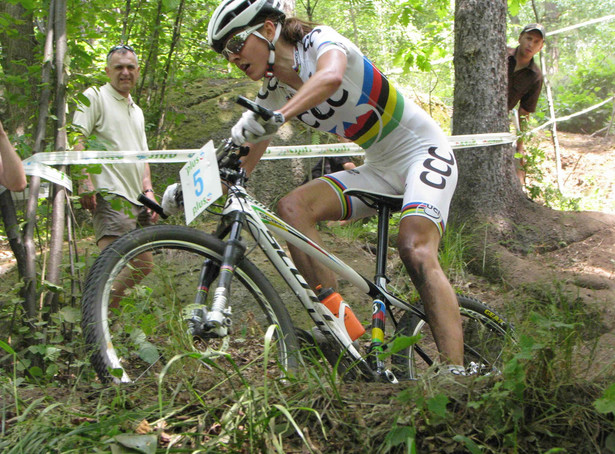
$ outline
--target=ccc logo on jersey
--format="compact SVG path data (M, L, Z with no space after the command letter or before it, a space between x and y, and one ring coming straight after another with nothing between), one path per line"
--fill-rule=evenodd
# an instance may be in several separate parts
M421 181L431 187L438 189L444 189L446 185L446 178L452 174L452 168L455 164L455 160L454 156L451 152L447 152L448 156L441 156L437 154L438 148L436 147L429 147L428 154L433 158L428 158L423 162L423 166L426 170L421 173L420 178Z

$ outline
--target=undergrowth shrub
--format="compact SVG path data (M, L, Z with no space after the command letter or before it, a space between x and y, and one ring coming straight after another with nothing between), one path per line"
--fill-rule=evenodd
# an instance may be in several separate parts
M600 335L605 329L601 313L589 307L579 298L564 291L559 283L549 286L528 286L520 289L515 297L515 312L524 316L517 323L518 342L511 346L501 376L481 377L466 383L426 383L406 389L397 396L403 408L394 419L384 441L385 452L553 453L558 452L591 453L612 452L615 447L615 377L612 359L609 365L599 363L593 354Z
M610 53L599 52L584 60L584 64L576 66L576 71L567 71L553 82L553 96L556 101L557 117L562 117L573 114L607 99L614 94L612 88L615 84L615 57ZM575 117L563 122L558 123L558 130L579 133L592 133L606 126L611 117L612 111L612 103L607 103L602 106L583 115ZM542 98L541 103L546 105L546 100Z

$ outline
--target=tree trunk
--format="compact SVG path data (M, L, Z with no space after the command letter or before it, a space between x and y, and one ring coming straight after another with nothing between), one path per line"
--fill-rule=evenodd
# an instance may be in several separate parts
M56 91L55 109L56 117L56 130L55 147L56 151L66 151L66 102L65 98L66 90L66 73L64 64L67 47L66 24L66 0L55 0L54 25L55 32ZM54 185L52 193L52 219L49 264L49 272L46 280L57 286L61 285L62 251L64 237L66 190L62 185ZM51 308L51 312L56 312L58 308L58 292L49 292L45 298L45 306ZM59 170L66 171L65 165Z
M142 97L145 86L149 86L149 92L145 103L150 104L153 93L157 86L156 79L156 69L158 65L159 41L161 25L163 1L159 0L157 12L154 24L153 25L153 34L149 40L148 46L149 50L147 57L142 57L141 65L140 84L136 93L135 102L139 105L143 105Z
M16 259L19 276L23 277L25 273L26 254L22 237L19 230L19 223L11 195L10 191L6 190L0 196L0 210L11 249Z
M455 74L453 129L454 135L505 132L509 130L507 110L506 33L506 18L507 4L505 0L457 0L455 15L455 45L454 52ZM514 148L509 144L501 146L479 147L457 151L459 181L453 202L452 213L454 218L462 221L475 216L489 219L495 216L508 214L511 206L524 197L514 171Z
M181 0L177 10L177 14L173 29L173 33L170 48L167 56L167 60L163 72L163 78L161 82L161 86L160 97L158 103L158 120L156 134L156 148L160 148L163 141L162 135L163 125L165 120L166 108L166 90L171 71L173 61L173 55L181 36L181 27L183 19L184 4L185 4L184 0Z
M20 2L12 2L2 1L0 5L0 15L5 14L11 18L11 33L0 33L0 46L2 50L2 58L0 58L5 78L9 76L21 82L7 84L5 93L7 116L4 122L6 130L14 131L19 135L26 134L29 120L34 114L32 107L36 105L36 92L34 88L38 82L29 72L30 67L34 64L35 45L32 12L25 9Z
M283 0L282 3L282 8L288 18L295 14L296 1L294 0Z
M25 285L23 293L24 299L24 310L30 319L34 319L37 313L36 266L36 248L34 239L40 182L40 177L31 177L29 184L29 198L27 202L25 213L26 224L23 233L23 242L25 250L24 279ZM42 79L37 128L35 135L34 153L43 152L45 148L45 136L49 105L51 94L51 82L54 30L54 22L55 0L50 1L46 37L43 53Z

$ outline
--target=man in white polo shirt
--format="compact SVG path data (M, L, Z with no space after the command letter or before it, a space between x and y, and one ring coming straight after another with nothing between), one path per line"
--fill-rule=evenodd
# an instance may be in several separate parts
M137 56L132 47L121 43L109 50L105 71L110 80L103 87L90 87L83 93L89 99L89 105L80 104L73 118L73 124L81 131L82 136L75 149L79 151L87 148L120 151L148 151L146 138L143 112L132 100L130 92L135 86L139 76L139 68ZM113 242L120 236L140 226L151 225L157 221L158 215L145 208L136 198L142 193L155 201L150 174L150 169L147 163L102 164L100 173L85 173L86 178L80 181L79 192L82 206L92 212L96 242L101 250ZM143 257L141 273L148 274L151 263L151 257ZM124 208L116 209L118 200Z

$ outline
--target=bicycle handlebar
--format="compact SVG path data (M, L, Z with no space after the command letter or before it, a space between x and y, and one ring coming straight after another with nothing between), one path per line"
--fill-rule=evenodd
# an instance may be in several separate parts
M139 194L138 198L137 198L139 202L140 202L145 206L158 214L164 219L167 219L168 217L169 216L164 213L162 206L159 205L159 204L147 197L143 194Z
M233 173L239 169L240 157L246 156L249 151L248 147L233 145L229 139L219 149L216 154L218 165L221 170L224 168L232 172L225 171L221 172L221 176L226 178L231 179ZM238 96L236 102L243 107L255 113L266 121L273 116L273 111L261 106L250 100L242 96ZM164 219L168 218L161 205L145 196L143 193L138 196L138 201L148 208L157 213ZM232 153L235 149L239 149L239 153Z
M269 120L273 116L274 112L271 110L261 106L250 100L242 96L238 96L236 103L255 113L265 120Z

